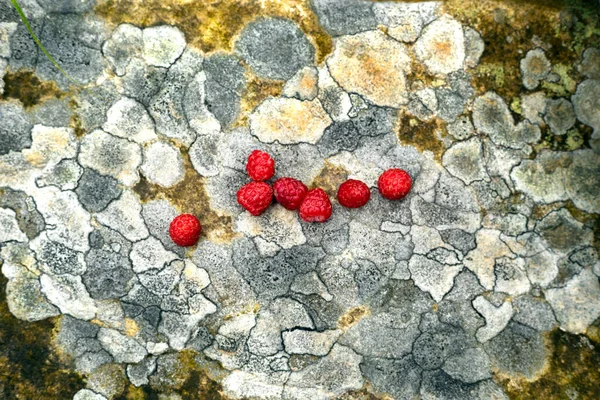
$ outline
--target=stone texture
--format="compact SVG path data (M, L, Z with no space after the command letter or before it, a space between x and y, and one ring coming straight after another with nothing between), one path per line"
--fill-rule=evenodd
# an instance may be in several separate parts
M432 74L447 74L458 70L463 67L465 56L465 40L462 27L459 22L447 16L443 16L426 26L416 43L414 49L415 54L418 60L424 64Z
M503 303L500 307L496 307L482 296L478 296L473 302L473 307L486 319L486 325L478 330L476 336L479 342L484 343L495 337L497 335L504 330L513 315L513 309L510 303Z
M411 277L419 288L424 291L430 293L435 301L441 301L445 294L450 291L454 283L454 277L462 270L462 265L445 265L436 261L420 255L415 255L410 260L409 265L409 269L411 273Z
M544 51L540 48L535 48L537 49L530 50L520 62L520 69L523 81L523 84L527 89L532 90L538 88L539 82L547 77L551 70L551 63L547 58Z
M145 177L151 182L164 187L170 187L176 184L182 180L184 176L184 165L182 157L178 149L166 143L160 142L155 142L144 148L144 161L140 168Z
M323 356L327 355L338 338L341 332L336 330L321 332L301 330L284 331L282 335L285 351L290 354L311 354L317 356Z
M545 121L555 135L562 135L566 134L568 130L572 128L575 123L576 118L573 106L568 100L562 98L555 100L548 100L547 103L546 114L544 118Z
M484 41L480 33L474 29L469 27L464 27L465 43L465 66L473 68L477 66L485 48Z
M14 103L2 103L0 106L0 118L5 121L0 128L0 155L8 154L11 151L20 151L26 147L30 147L32 142L31 135L31 130L33 126L28 116L21 107Z
M128 66L131 61L131 58L141 53L143 48L142 30L130 24L121 24L113 31L109 39L104 43L102 48L104 56L108 59L117 75L122 76L124 75Z
M302 101L292 98L268 98L260 104L250 116L250 125L251 131L261 142L272 143L276 141L282 144L293 144L303 142L315 144L321 137L326 127L330 125L331 120L324 110L319 100L307 101Z
M327 65L332 76L345 91L357 93L379 106L399 107L408 103L408 94L406 86L406 74L410 72L410 58L406 47L377 30L337 39L333 54L327 60Z
M163 25L144 29L142 33L143 45L143 57L148 64L160 67L168 67L175 62L178 57L180 57L186 45L185 36L178 28L171 26Z
M143 360L147 353L146 349L134 339L120 333L112 329L100 328L98 335L98 339L102 345L114 358L116 362L125 363L137 363Z
M71 275L64 275L58 276L42 275L40 279L41 283L41 290L51 303L58 307L62 313L72 315L73 317L85 320L90 320L96 316L96 306L94 300L91 299L80 277L76 277Z
M124 191L119 199L113 202L103 211L97 215L98 221L122 234L126 238L132 241L136 241L147 237L149 233L141 216L142 207L136 195L130 191Z
M455 144L445 152L442 160L443 164L451 174L457 177L467 185L475 181L484 180L487 176L483 160L483 148L480 140L474 138L469 140Z
M317 86L318 78L318 73L315 67L308 66L301 69L291 78L287 81L281 94L286 97L293 97L302 100L313 100L317 95L318 90Z
M123 97L111 106L108 110L107 115L107 119L103 126L104 130L116 136L128 139L136 142L142 144L149 142L157 138L152 120L143 105L133 99L127 97Z
M119 197L121 190L118 186L118 182L113 178L109 176L103 176L91 169L84 169L77 188L75 191L79 200L86 210L90 212L99 212L105 209L111 201Z
M355 34L359 32L376 28L377 22L371 5L357 0L352 0L341 2L333 0L313 0L311 3L319 19L319 21L328 32L334 37L344 35Z
M294 246L304 244L306 240L296 213L288 210L279 205L275 205L274 207L270 207L263 215L258 218L251 216L248 212L241 213L235 224L236 231L251 237L259 236L266 241L276 244L284 249L288 249Z
M296 24L289 20L278 18L259 18L245 26L235 44L236 49L242 57L259 76L271 79L289 79L301 68L314 62L314 55L315 51L313 46Z
M125 185L131 186L138 181L139 177L137 169L141 163L142 159L140 147L136 144L124 139L113 136L101 130L96 130L82 138L78 160L81 165L95 170L101 174L111 176L115 178Z

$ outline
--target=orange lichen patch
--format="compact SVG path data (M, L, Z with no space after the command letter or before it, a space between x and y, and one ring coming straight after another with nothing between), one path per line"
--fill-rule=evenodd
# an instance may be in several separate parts
M474 87L479 94L492 89L505 98L513 98L521 92L522 86L519 64L527 51L537 47L542 47L553 65L573 66L580 58L582 53L587 47L597 45L599 30L598 14L595 8L597 4L592 1L580 0L528 0L524 1L510 0L447 0L442 3L442 12L450 14L462 23L475 28L482 34L485 42L485 49L478 67L472 70ZM543 83L548 92L566 95L574 89L570 83L581 78L575 68L560 72L561 80L558 84Z
M32 323L19 320L10 313L6 301L5 290L7 281L5 277L0 274L0 398L5 399L70 399L80 389L84 387L84 381L79 375L68 371L52 350L50 344L53 339L58 318L54 318Z
M178 26L186 35L188 42L206 52L218 50L232 51L235 38L247 23L258 17L283 17L294 21L304 31L315 46L317 62L321 62L332 50L332 39L320 25L310 5L310 0L222 0L202 1L180 0L100 0L95 12L115 24L125 22L144 27L165 23Z
M338 187L348 179L349 172L341 166L337 166L325 160L324 166L318 175L312 181L309 186L310 190L317 187L323 189L329 196L336 197Z
M185 174L184 179L179 183L169 188L165 188L159 185L151 183L142 175L140 180L133 189L139 196L142 202L146 202L156 199L166 199L172 204L182 213L189 213L194 215L200 220L202 227L201 237L217 243L228 243L238 235L233 231L231 216L212 210L210 206L210 199L205 189L205 178L199 175L193 167L186 149L181 148L182 155L184 160Z
M426 121L421 121L409 115L404 114L398 119L397 126L398 138L401 144L414 146L420 151L431 151L434 155L436 160L441 162L441 158L446 148L441 139L447 135L445 123L436 118Z
M495 376L496 382L503 386L510 398L515 400L528 399L563 399L572 398L574 393L578 399L596 399L598 394L598 388L600 384L600 344L591 341L583 335L574 335L557 329L547 335L547 340L552 346L554 350L548 361L547 366L536 380L532 381Z
M237 126L243 126L248 124L248 115L264 100L269 97L279 97L283 89L284 82L259 78L248 68L246 74L246 86L241 96L240 109L240 116L234 125Z
M363 306L354 307L349 310L344 314L338 318L337 325L338 329L347 329L359 322L360 320L369 315L371 311L368 307L363 305Z
M32 107L45 101L52 98L62 98L66 93L60 90L56 83L52 81L42 81L35 75L33 71L27 70L20 70L13 72L9 70L4 77L4 92L1 99L16 99L20 101L26 109Z

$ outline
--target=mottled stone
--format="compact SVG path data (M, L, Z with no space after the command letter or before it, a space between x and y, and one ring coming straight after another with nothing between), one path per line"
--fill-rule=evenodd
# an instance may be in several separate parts
M316 294L320 296L326 301L330 301L334 298L328 291L326 286L324 284L320 279L316 272L312 271L302 275L298 275L295 279L291 286L290 290L299 293L306 294L304 295Z
M544 92L541 91L530 94L525 94L521 96L521 113L523 117L529 120L532 124L536 124L538 125L544 123L542 118L546 110L546 106L547 100L545 96Z
M153 200L143 204L142 215L146 225L151 235L158 239L166 248L182 257L185 251L184 249L174 243L171 239L169 233L169 227L171 222L176 216L180 214L178 210L167 200Z
M136 241L147 237L149 233L141 216L142 207L136 195L131 191L124 191L119 199L113 202L103 211L96 216L99 222L113 229L122 234L126 238L131 241Z
M86 264L84 258L84 254L73 250L62 244L49 240L43 232L40 236L30 242L30 248L36 252L37 259L40 265L40 269L44 272L57 275L67 274L74 275L82 275L86 270Z
M449 16L443 16L426 26L416 43L414 49L415 54L418 60L422 62L432 74L447 74L456 71L462 67L465 59L465 40L461 24Z
M58 307L62 313L72 315L73 317L85 320L90 320L96 316L96 306L94 301L89 295L80 277L70 275L52 276L44 274L40 277L42 291L51 303Z
M54 187L47 187L42 189L36 194L35 198L38 209L48 226L54 228L48 228L47 235L50 240L60 243L74 250L84 252L89 249L88 235L92 230L90 222L90 215L81 205L78 201L75 193L70 191L60 191Z
M485 349L491 360L493 367L498 369L504 373L514 376L523 376L529 379L534 378L544 367L546 363L547 350L541 335L535 330L513 322L507 326L505 330L485 345Z
M147 357L139 363L134 365L127 365L127 375L129 379L133 385L139 387L143 385L148 385L149 381L148 377L156 370L156 357Z
M359 133L352 121L346 121L344 122L334 123L327 128L317 144L322 154L326 157L333 155L341 151L355 151L359 143L360 137Z
M102 345L114 358L116 362L123 363L137 363L143 360L147 353L145 347L143 346L134 339L120 333L114 329L100 328L98 335L98 339Z
M341 332L338 330L333 330L321 332L302 330L295 330L282 332L283 341L286 352L290 354L310 354L318 356L323 356L327 355L338 338Z
M252 216L247 212L240 214L235 224L235 230L248 236L252 237L259 236L266 241L274 243L285 249L305 243L306 239L304 235L298 218L297 213L288 210L277 204L267 210L265 214L257 218Z
M36 184L40 187L51 185L57 186L60 190L72 190L76 188L83 172L83 168L73 159L65 159L60 162L53 168L36 179Z
M37 321L52 317L60 314L59 310L50 303L48 301L42 291L40 282L37 276L21 267L21 269L15 277L8 273L8 265L3 266L3 273L9 280L6 285L6 300L8 308L13 315L18 318L25 321Z
M559 321L561 328L575 334L584 333L589 325L600 316L600 306L596 300L600 294L600 285L596 276L589 269L585 269L566 284L565 288L548 289L545 293L546 298L554 310Z
M495 306L491 303L483 296L479 296L473 300L473 306L485 319L486 323L484 327L479 328L476 335L478 341L484 343L495 337L497 335L504 330L513 315L513 309L510 303L506 302L499 307Z
M80 152L78 156L78 160L81 165L95 170L101 174L105 175L109 175L117 179L122 183L126 185L132 185L139 180L137 169L142 160L140 146L125 139L113 136L101 130L97 130L87 135L82 139Z
M8 102L0 104L0 119L4 122L0 127L0 156L7 154L12 151L20 151L25 148L31 146L32 142L31 135L32 123L29 117L22 108L17 103Z
M250 116L250 125L251 131L261 142L270 143L277 141L282 144L293 144L301 142L316 143L321 137L326 127L330 125L331 120L324 110L319 100L307 101L302 101L292 98L268 98L259 105Z
M105 299L121 297L127 294L129 283L134 275L131 269L131 263L129 259L116 253L103 250L92 249L86 256L87 270L83 277L83 281L94 299Z
M474 29L469 27L464 27L465 43L465 66L473 68L477 66L482 55L485 47L484 41L480 33Z
M581 63L579 67L579 72L585 76L590 79L600 79L600 49L598 48L590 47L584 51Z
M533 296L525 295L514 300L513 305L517 311L512 320L533 328L541 332L551 331L557 324L557 322L551 307L544 299L532 297Z
M487 175L483 161L483 149L480 139L474 138L469 140L455 144L444 153L442 161L444 165L451 174L457 177L467 185L475 181L485 179Z
M84 208L90 212L99 212L105 209L111 201L119 197L121 190L118 186L117 180L109 176L103 176L91 169L85 168L75 192Z
M415 41L420 34L423 27L435 19L435 15L438 5L437 3L418 3L420 4L383 2L373 4L373 11L379 24L387 26L387 34L399 41L410 43Z
M563 153L546 151L542 151L534 160L525 160L513 169L511 173L511 178L515 184L515 188L527 194L535 201L549 203L568 199L564 183L566 176L565 167L571 163L570 155Z
M536 49L530 50L520 62L520 69L523 81L523 85L530 90L536 89L538 86L540 81L546 78L550 72L552 66L550 62L547 58L543 49L537 47Z
M356 353L350 348L336 344L332 349L328 356L300 371L293 372L286 384L282 398L290 399L320 398L338 396L350 390L357 390L361 388L364 381L359 367L362 357Z
M547 242L553 249L567 253L575 248L589 243L593 240L592 232L584 227L582 223L578 221L565 209L561 209L548 214L542 219L536 223L535 229Z
M396 259L396 250L397 244L403 236L399 233L391 233L379 231L378 229L373 229L354 221L350 223L350 235L349 248L352 255L356 258L366 259L371 261L387 274L394 270Z
M81 389L74 395L73 400L107 400L107 398L106 397L91 390L87 389Z
M418 394L421 378L421 369L414 361L411 355L399 359L377 358L366 357L361 364L361 370L363 374L373 385L378 392L383 392L388 393L400 399L413 398Z
M166 143L160 142L156 142L144 148L144 161L141 167L141 171L150 182L155 183L164 187L170 187L181 181L184 176L184 166L182 157L178 149Z
M409 269L411 273L411 277L420 289L431 294L434 300L439 302L443 298L445 294L449 292L453 285L455 276L461 271L463 265L445 265L435 260L419 255L415 255L410 260L409 265Z
M16 214L13 210L4 208L0 208L0 224L3 228L0 234L0 243L4 242L15 241L26 242L28 238L20 229L17 222L16 218Z
M235 45L236 49L242 57L259 76L271 79L289 79L301 68L314 62L315 51L313 46L296 24L289 20L278 18L259 18L244 27Z
M469 252L464 259L464 265L476 274L481 284L488 290L492 290L495 283L495 279L494 271L495 259L505 256L511 256L510 248L500 239L501 232L497 230L487 229L480 229L475 236L475 240L477 244L477 248Z
M143 54L144 58L148 64L160 67L168 67L176 61L181 55L186 45L185 36L178 28L166 25L162 25L144 29L142 33L143 45Z
M83 13L92 10L95 4L95 0L65 0L61 1L43 0L37 0L40 6L42 6L47 12L70 13Z
M318 17L319 21L328 32L333 36L339 36L353 34L363 31L373 29L377 27L377 21L373 13L371 5L357 0L352 0L341 2L333 0L313 0L311 2Z
M0 58L8 59L11 55L10 40L11 35L16 31L17 27L17 23L13 22L0 22Z
M153 122L143 105L139 103L135 100L124 96L110 107L107 113L107 119L103 126L104 130L116 136L132 140L138 143L143 144L153 140L157 138L154 128Z
M488 356L482 348L471 348L464 351L464 353L449 357L445 362L442 369L449 375L455 379L468 383L472 383L491 378L490 361Z
M352 102L349 95L345 92L331 76L326 64L318 69L318 97L329 116L335 121L347 121L349 117L348 115L352 107Z
M317 95L318 89L317 85L318 79L318 74L317 69L311 66L308 66L301 69L291 78L286 83L282 92L282 96L296 98L300 100L313 100Z
M113 32L108 40L104 43L102 48L104 56L109 60L115 72L118 76L123 76L131 60L131 58L141 53L143 48L142 30L130 24L120 24Z
M129 62L124 75L120 80L122 94L139 102L148 107L152 97L158 93L162 85L167 73L167 69L146 64L141 58L133 57Z
M590 213L600 213L600 155L592 150L585 149L572 152L572 162L566 172L564 181L567 193L576 207Z
M480 214L475 212L450 209L424 200L420 196L416 196L411 199L410 207L414 222L420 225L424 225L437 228L441 230L452 229L460 229L470 233L474 232L479 228L481 220Z
M344 90L360 94L377 105L395 107L399 107L408 103L408 94L406 86L406 74L410 72L410 58L406 47L377 30L340 38L336 41L335 52L326 60L328 65L331 75Z
M576 118L573 106L569 101L563 98L553 100L548 100L547 103L546 114L544 118L545 121L555 135L562 135L566 134L568 130L572 128L575 123Z

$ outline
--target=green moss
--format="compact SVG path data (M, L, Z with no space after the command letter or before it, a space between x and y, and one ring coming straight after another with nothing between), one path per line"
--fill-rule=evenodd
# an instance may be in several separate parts
M33 71L23 69L13 72L9 70L4 77L4 92L1 99L15 99L20 101L24 107L29 108L41 103L46 100L52 98L61 98L66 94L59 89L55 82L51 81L42 81L35 75Z
M51 350L51 343L57 318L31 323L19 320L12 315L7 306L5 293L7 280L0 273L0 399L39 399L52 400L71 399L76 392L85 386L84 382L81 376L66 369L67 366L60 363L57 356Z
M549 361L549 366L541 377L534 381L504 379L496 377L497 382L502 385L511 399L517 400L542 399L547 400L576 398L582 400L593 400L598 399L598 389L600 385L600 344L594 342L582 335L574 335L557 329L547 335L548 342L555 349Z
M511 110L516 113L518 114L522 114L521 101L520 97L514 97L510 105Z

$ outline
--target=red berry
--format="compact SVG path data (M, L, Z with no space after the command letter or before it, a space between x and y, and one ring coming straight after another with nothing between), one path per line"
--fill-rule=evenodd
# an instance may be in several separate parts
M307 222L323 222L329 219L332 213L332 204L327 194L320 188L309 190L300 206L300 217Z
M308 191L307 187L300 181L293 178L285 177L279 179L273 184L274 194L277 201L279 203L285 208L289 210L295 210L299 208L302 201L305 197Z
M191 246L197 243L201 230L201 225L198 219L194 215L188 214L182 214L173 219L170 225L169 232L171 238L173 242L182 247Z
M404 198L409 192L412 186L412 180L409 174L404 170L393 168L386 171L378 178L378 187L382 196L390 200L398 200Z
M270 179L274 175L275 169L275 165L274 161L268 153L258 150L254 150L250 155L247 162L246 169L248 173L252 180L257 181L264 181Z
M252 182L243 186L238 190L237 195L238 203L250 213L255 216L261 215L269 206L272 202L273 192L271 188L267 183L261 182Z
M370 200L370 191L368 186L363 182L358 180L350 179L340 185L337 194L337 199L342 206L349 208L359 208L365 205Z

